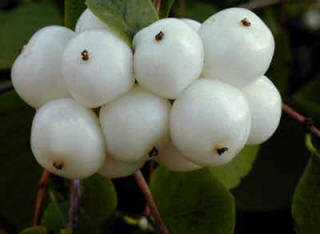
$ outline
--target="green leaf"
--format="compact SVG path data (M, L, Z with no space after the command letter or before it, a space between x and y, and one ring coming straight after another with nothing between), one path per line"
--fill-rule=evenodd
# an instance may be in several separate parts
M162 0L161 3L160 11L159 14L160 18L165 18L169 16L170 11L172 7L175 2L175 0Z
M68 220L68 203L66 202L61 203L55 202L51 202L48 206L43 214L41 222L41 225L46 226L48 230L52 232L55 231L59 230L67 226Z
M253 211L273 211L290 205L295 187L300 177L308 158L309 152L306 150L304 142L304 130L299 123L284 114L283 115L279 127L274 136L265 143L260 146L259 153L251 171L242 181L239 187L236 188L233 192L236 198L238 208L242 210Z
M46 227L41 226L38 226L34 227L30 227L25 229L20 232L20 234L46 234L47 232L47 231Z
M320 77L315 77L315 79L313 79L309 82L299 91L293 96L293 98L298 107L305 112L310 116L312 116L315 120L320 121L320 97L319 93L320 87Z
M19 229L22 229L30 224L34 212L35 196L42 170L38 165L35 160L30 149L29 141L30 135L30 131L34 110L30 108L18 97L14 91L10 91L0 95L0 115L1 129L0 134L1 142L0 161L1 159L0 168L0 199L0 215L7 223L12 225Z
M97 225L101 225L107 220L108 220L115 211L117 206L117 195L114 187L110 179L105 178L99 175L95 175L83 180L82 203L82 207L85 211L86 215L90 218L91 221Z
M12 65L15 59L19 53L20 48L27 43L32 34L42 27L49 25L56 25L62 23L62 18L59 11L55 5L51 3L46 1L47 2L42 2L23 4L13 10L9 12L3 11L0 10L1 30L0 31L0 46L1 50L0 57L0 69L9 69Z
M230 188L234 188L239 185L242 179L243 178L249 173L256 158L259 149L259 145L254 145L256 146L247 146L229 163L221 166L215 167L210 167L209 169L212 174L226 187L230 189Z
M221 234L232 234L234 229L235 221L235 207L233 196L223 185L219 183L208 169L203 169L191 172L178 173L169 171L163 167L159 167L154 173L151 182L151 189L160 212L170 232L176 234L188 233L189 234L204 234L208 233Z
M292 214L295 221L295 226L298 234L318 234L320 229L320 159L314 156L312 156L309 161L301 178L296 188L293 199L292 208Z
M65 14L64 22L65 26L71 29L74 29L77 21L83 11L86 9L85 0L65 0Z
M153 5L150 0L87 0L86 3L93 13L112 28L123 38L127 41L131 39L136 32L154 22L158 20L158 16L155 10Z

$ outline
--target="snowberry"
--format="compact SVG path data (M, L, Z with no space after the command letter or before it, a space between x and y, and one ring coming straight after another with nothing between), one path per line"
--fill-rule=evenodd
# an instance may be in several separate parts
M263 75L270 65L274 51L274 39L270 30L258 16L249 10L240 8L230 8L221 11L208 18L202 25L199 32L203 42L205 54L205 61L203 73L207 78L219 79L239 87L243 86Z
M251 113L252 118L251 129L247 144L261 144L272 136L279 124L281 115L281 97L277 89L273 84L267 77L263 76L256 81L250 84L244 88L242 90L248 101Z
M171 99L175 99L191 82L199 77L202 70L204 54L203 53L203 46L199 35L190 27L179 19L169 18L160 20L141 30L135 36L133 42L135 48L134 59L134 68L135 74L140 85L154 93L160 96Z
M65 85L61 71L61 62L64 49L69 40L74 36L74 32L64 27L58 26L48 26L36 32L31 38L27 45L23 46L21 54L17 58L12 68L11 75L12 73L12 82L15 89L22 99L31 106L37 108L46 103L52 100L60 98L68 97L70 96Z
M173 143L184 156L196 164L206 166L224 164L228 162L242 149L246 142L250 131L251 121L250 113L248 104L244 96L241 91L229 85L217 80L207 79L201 79L196 81L183 92L174 103L171 111L170 124L171 135Z
M97 17L94 15L90 9L86 9L81 15L76 23L75 32L79 33L82 32L95 29L102 30L111 31L111 30L108 25L103 22Z
M173 171L190 171L194 170L199 169L202 167L200 166L195 164L189 160L184 157L172 144L170 141L168 144L161 148L159 154L156 158L157 161L162 165Z
M155 155L163 142L165 142L168 136L168 123L170 107L169 101L165 100L137 86L124 96L102 107L100 111L100 122L102 126L106 141L108 151L113 158L120 161L129 162L137 162L147 158L149 156Z
M105 156L105 146L102 132L100 128L98 119L92 111L83 107L75 102L71 99L58 99L50 102L40 108L35 115L32 126L31 137L31 146L33 154L40 165L54 174L71 179L88 177L98 171L103 164Z
M110 101L127 92L134 85L134 79L132 73L132 53L128 45L123 41L111 33L106 31L95 30L91 30L80 33L72 39L66 48L63 57L62 71L67 85L73 98L82 105L93 108L100 106Z
M181 20L187 24L194 30L197 32L198 32L201 26L201 23L195 20L187 18L182 18Z
M99 171L99 174L103 175L104 177L111 178L117 178L126 177L132 174L142 167L146 160L142 160L138 162L133 163L129 163L115 160L108 155L107 156L102 167Z

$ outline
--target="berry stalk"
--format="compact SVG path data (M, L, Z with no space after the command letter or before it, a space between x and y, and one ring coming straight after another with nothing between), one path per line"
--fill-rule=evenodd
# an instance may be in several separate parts
M169 234L169 231L166 226L163 220L157 207L153 198L150 190L147 184L141 171L139 169L136 173L135 171L134 177L140 189L143 194L150 209L150 211L152 215L155 219L157 223L160 233L165 234Z
M68 228L70 228L71 229L76 227L78 223L79 217L80 206L81 192L81 180L77 179L73 179L75 180L71 180L70 184L69 201L69 215Z
M41 178L39 182L37 194L36 201L34 216L33 220L33 224L34 226L38 226L39 224L40 216L43 204L44 198L45 193L48 185L49 184L50 172L46 170L43 170L43 172Z

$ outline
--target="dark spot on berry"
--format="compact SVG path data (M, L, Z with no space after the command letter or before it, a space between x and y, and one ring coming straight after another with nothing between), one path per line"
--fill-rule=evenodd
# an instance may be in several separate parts
M55 169L59 170L63 169L64 165L64 163L60 161L54 161L56 162L52 162L54 163L52 164L54 168L57 168Z
M227 150L228 152L228 147L224 147L224 146L219 145L215 147L215 151L217 152L219 156L226 152Z
M155 147L154 147L149 151L148 156L151 158L157 156L159 153L158 149Z
M247 27L248 27L252 24L251 23L247 18L243 18L241 21L241 25Z
M84 50L81 52L82 60L85 61L89 60L89 54L87 50Z
M156 33L155 40L158 41L159 41L163 39L164 35L164 34L161 30L157 35Z

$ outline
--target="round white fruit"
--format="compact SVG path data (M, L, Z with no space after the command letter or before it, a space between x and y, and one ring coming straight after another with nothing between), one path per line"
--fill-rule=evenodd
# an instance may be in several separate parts
M75 31L76 32L78 33L90 30L92 30L96 29L101 30L112 31L108 25L103 22L97 17L94 15L90 9L86 9L81 15L78 20L76 24Z
M100 106L114 99L127 92L133 86L134 82L132 71L132 52L127 44L122 40L109 32L96 30L91 30L80 33L72 39L66 48L63 57L62 71L67 85L73 98L82 105L92 108Z
M26 103L35 108L37 108L50 101L55 99L68 97L70 96L64 81L61 71L61 64L63 52L70 39L74 36L74 32L64 27L58 26L48 26L38 31L32 36L27 45L23 46L21 54L17 58L12 68L11 74L13 86L19 95Z
M201 166L195 164L188 159L184 156L173 146L171 142L170 142L161 148L159 154L156 158L157 161L162 165L173 171L189 171L196 170L201 168Z
M134 69L136 77L140 85L154 93L160 96L171 99L175 99L191 82L199 77L202 70L204 54L201 39L197 33L190 27L179 19L170 18L160 20L141 30L134 36L133 44L135 48L134 57Z
M207 166L220 165L229 162L243 147L247 141L250 130L251 122L251 118L248 104L244 96L241 91L229 85L217 80L207 79L201 79L196 81L184 91L182 95L174 102L171 113L170 124L171 135L173 143L182 154L191 161L198 165Z
M142 167L145 162L145 160L139 161L141 162L131 163L123 162L115 160L108 155L105 159L103 167L99 170L99 174L103 175L104 177L111 178L118 178L130 176L132 174Z
M195 20L187 18L182 18L181 20L187 24L194 30L197 32L198 32L201 26L201 23Z
M277 89L273 84L267 77L263 76L256 81L252 83L244 88L242 90L248 101L251 113L252 118L251 129L247 144L260 144L264 142L270 138L276 130L279 124L281 115L281 103L282 105L281 97Z
M78 179L87 177L93 174L99 170L103 164L105 156L105 146L102 132L100 128L98 119L92 111L81 106L71 99L59 99L48 103L40 108L35 115L32 126L31 137L31 145L32 151L36 159L41 166L54 174L71 179Z
M202 25L199 32L203 42L205 54L205 61L203 75L209 78L218 79L236 86L242 87L261 76L267 71L272 59L274 51L274 39L270 30L258 16L249 10L240 8L230 8L221 11L208 18Z
M102 107L100 111L100 121L105 137L108 150L111 156L117 160L127 162L138 162L144 159L148 158L148 154L154 154L168 137L168 128L170 105L169 101L159 97L137 86L124 96Z

